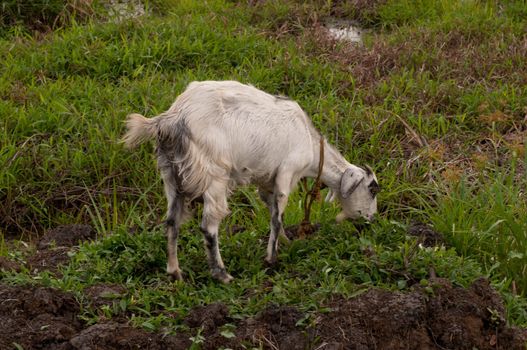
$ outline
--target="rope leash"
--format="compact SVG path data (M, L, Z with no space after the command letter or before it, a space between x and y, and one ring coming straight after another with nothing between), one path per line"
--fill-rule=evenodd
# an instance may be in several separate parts
M307 179L305 178L302 179L304 188L306 192L303 204L304 210L304 217L298 228L297 235L301 238L305 238L305 233L311 231L311 225L310 220L311 208L313 203L316 199L320 197L321 180L320 182L324 161L324 139L321 135L320 140L320 146L319 163L317 176L313 185L310 192L308 190L307 183Z

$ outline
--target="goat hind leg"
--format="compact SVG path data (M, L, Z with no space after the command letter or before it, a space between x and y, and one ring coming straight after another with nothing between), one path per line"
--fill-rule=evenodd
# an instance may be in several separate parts
M224 283L229 283L233 278L226 270L220 254L218 238L218 234L220 222L228 214L227 197L227 187L218 183L210 187L209 192L204 195L203 215L201 229L203 233L208 262L212 277Z
M180 226L191 216L186 207L186 200L185 196L178 192L176 178L174 171L171 169L162 169L161 173L163 181L165 193L168 203L166 226L167 238L167 253L168 257L167 266L167 273L172 279L179 280L183 279L182 273L179 264L177 254L177 242L180 230Z
M166 226L167 224L167 249L168 253L167 272L170 277L176 280L183 280L183 276L179 264L177 254L177 242L180 230L180 227L183 222L185 209L184 210L185 201L185 197L174 197L171 201L167 217Z

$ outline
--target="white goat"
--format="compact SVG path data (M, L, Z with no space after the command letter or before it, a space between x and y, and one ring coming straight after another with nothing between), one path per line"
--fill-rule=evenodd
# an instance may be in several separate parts
M148 119L138 114L129 115L127 121L128 130L122 141L131 148L148 139L156 139L157 159L168 203L167 223L168 251L167 273L178 280L182 278L177 257L177 241L180 225L191 216L190 205L195 200L203 200L203 214L201 226L204 236L209 265L213 277L225 283L233 279L226 271L220 255L218 243L218 228L221 220L229 213L227 199L232 190L238 186L252 183L258 186L260 196L271 212L270 237L268 243L266 261L271 264L277 261L278 234L283 233L283 214L290 193L302 177L316 177L319 165L320 135L304 112L296 102L268 94L252 86L233 81L206 81L191 83L167 111L156 117ZM337 222L350 218L363 217L370 221L377 211L376 194L379 188L376 178L370 168L362 168L351 164L333 147L324 141L323 169L320 180L331 189L330 196L340 199L343 210L337 217Z

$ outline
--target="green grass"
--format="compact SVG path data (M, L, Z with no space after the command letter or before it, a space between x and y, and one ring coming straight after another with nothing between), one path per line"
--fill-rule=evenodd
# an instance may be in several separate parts
M128 292L115 304L102 310L84 309L84 316L91 322L123 312L137 324L149 329L177 329L191 306L222 300L237 315L252 315L271 302L296 305L305 311L313 311L334 292L352 296L371 286L404 290L429 278L430 269L464 287L480 275L489 277L505 298L511 323L526 325L527 260L526 247L525 107L527 103L525 48L521 40L527 24L520 0L498 3L441 1L430 7L428 2L389 1L358 12L327 2L264 2L253 5L216 1L152 2L149 14L117 23L103 20L103 12L84 24L72 21L41 37L4 30L0 36L0 215L0 255L23 259L23 245L7 244L8 236L32 242L36 234L62 223L91 223L100 235L98 242L81 246L59 279L45 272L33 276L27 271L0 274L5 283L39 283L72 291L83 301L83 290L96 283L120 283ZM169 283L164 273L166 258L162 221L166 204L150 145L130 153L119 144L125 116L133 111L152 116L166 110L191 80L237 79L273 93L287 95L301 103L319 129L354 163L374 166L383 189L379 196L380 219L360 234L352 224L333 224L337 209L333 204L315 205L313 220L323 223L320 233L281 248L279 270L267 273L263 265L269 218L266 210L251 187L237 192L231 200L232 215L226 218L221 230L236 224L246 228L236 235L221 234L221 250L228 269L237 279L228 287L211 281L196 219L186 225L180 244L180 261L188 282ZM363 47L350 47L330 41L316 28L331 13L348 15L369 26ZM446 236L450 249L422 249L405 232L412 220L421 220ZM285 219L287 224L298 223L302 217L301 194L292 195ZM411 134L419 134L422 146ZM177 318L166 316L177 311Z
M524 215L527 210L527 203L524 199L525 177L519 184L514 182L514 168L511 174L506 175L494 172L492 180L480 179L478 187L463 181L450 191L439 195L437 199L431 201L432 205L425 204L425 213L440 232L444 232L457 251L464 255L478 256L487 271L496 270L500 276L509 276L510 282L516 284L519 289L523 291L527 290L527 268L525 264L525 255L527 251L527 222Z

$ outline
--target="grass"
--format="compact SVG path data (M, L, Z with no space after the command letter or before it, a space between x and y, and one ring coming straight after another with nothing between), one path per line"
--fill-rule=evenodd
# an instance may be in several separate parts
M429 2L381 1L353 9L331 2L268 1L250 5L215 0L206 2L183 1L152 4L147 15L118 22L105 20L103 12L84 23L73 21L40 36L3 29L0 41L0 141L0 256L20 255L21 246L4 243L15 236L29 242L50 227L66 223L91 223L99 233L99 242L83 245L59 278L46 273L1 273L5 283L38 283L72 291L83 301L85 288L96 283L119 283L128 290L119 302L102 310L84 309L84 317L91 322L123 312L143 328L177 330L190 307L221 300L237 315L252 315L271 302L296 305L305 311L314 311L333 293L352 296L371 286L401 290L428 279L431 266L438 275L465 287L480 275L489 277L505 298L511 323L527 325L526 304L527 280L525 178L525 107L527 103L525 51L525 13L520 0L496 3L441 1L429 8ZM165 242L162 225L165 203L150 145L129 153L119 144L125 116L133 111L152 116L165 110L191 80L237 79L273 93L287 95L301 103L316 125L354 164L373 164L383 189L379 196L380 219L360 234L352 224L337 226L332 222L338 209L331 204L315 205L314 220L322 223L320 234L281 248L279 270L266 273L263 263L269 216L252 188L238 191L231 200L232 215L225 220L222 231L236 224L246 229L235 235L223 234L220 239L224 259L236 282L225 287L210 279L196 219L185 226L180 245L180 262L188 278L186 283L169 283L165 276ZM357 47L335 42L326 36L320 25L329 14L352 17L368 27L364 46ZM414 219L427 223L443 234L452 249L422 249L405 232ZM286 224L298 223L302 216L301 194L294 193L286 213Z

